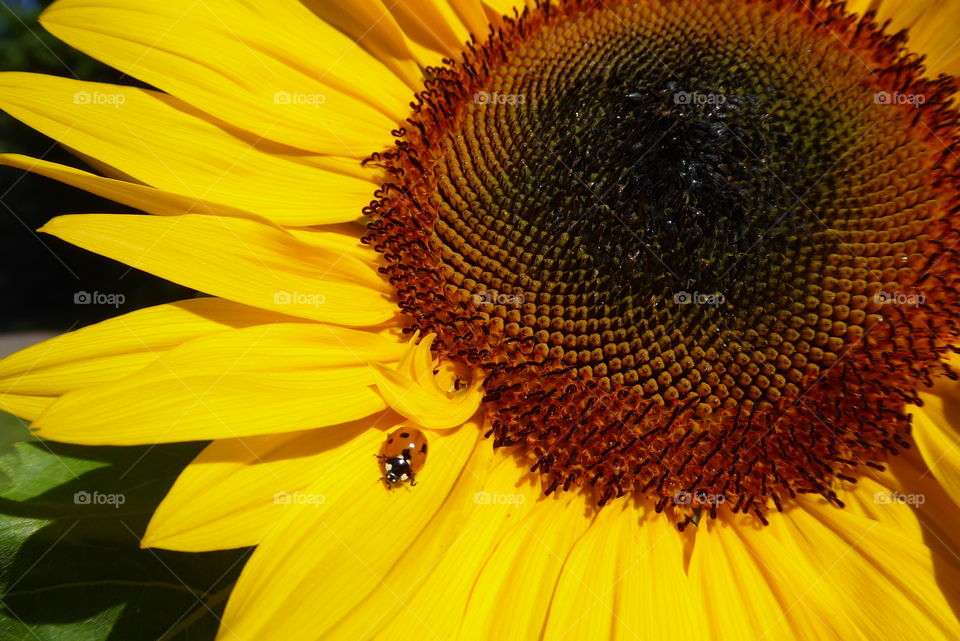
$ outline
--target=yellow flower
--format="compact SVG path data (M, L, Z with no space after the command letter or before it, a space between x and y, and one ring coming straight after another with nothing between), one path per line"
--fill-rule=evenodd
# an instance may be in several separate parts
M152 215L62 215L42 228L50 235L211 295L134 312L42 343L0 361L0 408L29 419L40 437L75 443L124 445L211 440L156 510L143 545L192 552L257 546L226 606L220 639L960 639L958 391L948 367L957 341L958 140L952 74L960 74L960 2L943 0L826 2L775 0L566 2L518 9L504 0L313 0L158 2L59 0L41 19L54 35L158 90L115 86L23 73L0 74L0 107L88 160L100 174L8 153L0 161L79 187ZM388 461L376 459L388 432L401 427L425 432L431 452L412 483L381 483Z

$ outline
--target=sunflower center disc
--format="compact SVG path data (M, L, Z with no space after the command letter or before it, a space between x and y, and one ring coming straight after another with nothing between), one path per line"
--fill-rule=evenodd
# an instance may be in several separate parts
M486 405L495 446L513 446L542 476L546 492L581 487L600 505L625 493L651 497L660 511L669 504L681 527L705 509L715 516L720 503L759 516L799 493L817 493L840 504L833 488L909 445L910 420L904 408L933 376L952 375L940 359L957 336L958 229L956 114L945 106L955 88L953 79L924 80L920 61L869 20L854 19L833 3L733 0L710 2L569 2L528 11L447 67L434 69L395 148L373 157L389 175L371 208L368 242L385 256L387 273L414 328L436 333L443 355L486 369Z

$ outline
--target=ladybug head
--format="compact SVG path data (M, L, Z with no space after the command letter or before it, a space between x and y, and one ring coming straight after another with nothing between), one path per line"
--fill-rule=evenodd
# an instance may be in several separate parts
M383 463L384 473L384 479L388 485L394 485L413 478L408 460L404 457L392 457L384 459Z

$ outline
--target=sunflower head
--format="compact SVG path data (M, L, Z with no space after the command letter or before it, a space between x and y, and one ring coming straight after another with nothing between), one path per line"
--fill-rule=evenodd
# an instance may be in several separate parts
M659 512L679 495L718 497L706 506L714 517L721 502L758 517L799 493L816 493L839 505L833 481L850 480L909 445L910 420L904 408L933 377L953 374L941 360L957 336L958 228L957 112L949 105L957 86L953 77L924 78L922 60L903 49L904 35L886 35L870 13L859 19L838 2L598 3L584 0L528 9L455 62L433 69L394 148L372 157L389 175L371 208L367 242L384 255L387 275L414 329L436 333L442 355L486 370L486 404L495 446L513 446L542 477L545 492L584 487L598 506L626 493L652 497ZM681 526L697 514L682 507Z
M32 74L0 74L0 107L87 158L107 175L5 153L0 162L55 177L149 214L71 215L52 220L42 231L210 295L132 312L0 359L0 406L27 418L42 438L90 446L209 441L173 484L142 535L143 547L192 552L255 548L233 588L180 594L206 612L228 596L220 639L476 639L740 641L746 639L958 639L960 476L957 364L960 183L956 98L960 53L947 36L960 15L960 0L557 0L515 9L509 0L341 0L203 1L58 0L42 20L53 33L155 89L114 86ZM182 633L190 617L152 635L130 603L138 634L158 638ZM18 588L27 601L60 592L57 585ZM45 520L57 491L35 497Z

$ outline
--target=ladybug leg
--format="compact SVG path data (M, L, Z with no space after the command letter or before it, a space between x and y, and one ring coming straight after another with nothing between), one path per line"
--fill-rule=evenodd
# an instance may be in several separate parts
M410 486L414 486L417 484L414 476L412 472L409 475L410 479L410 483L409 481Z

